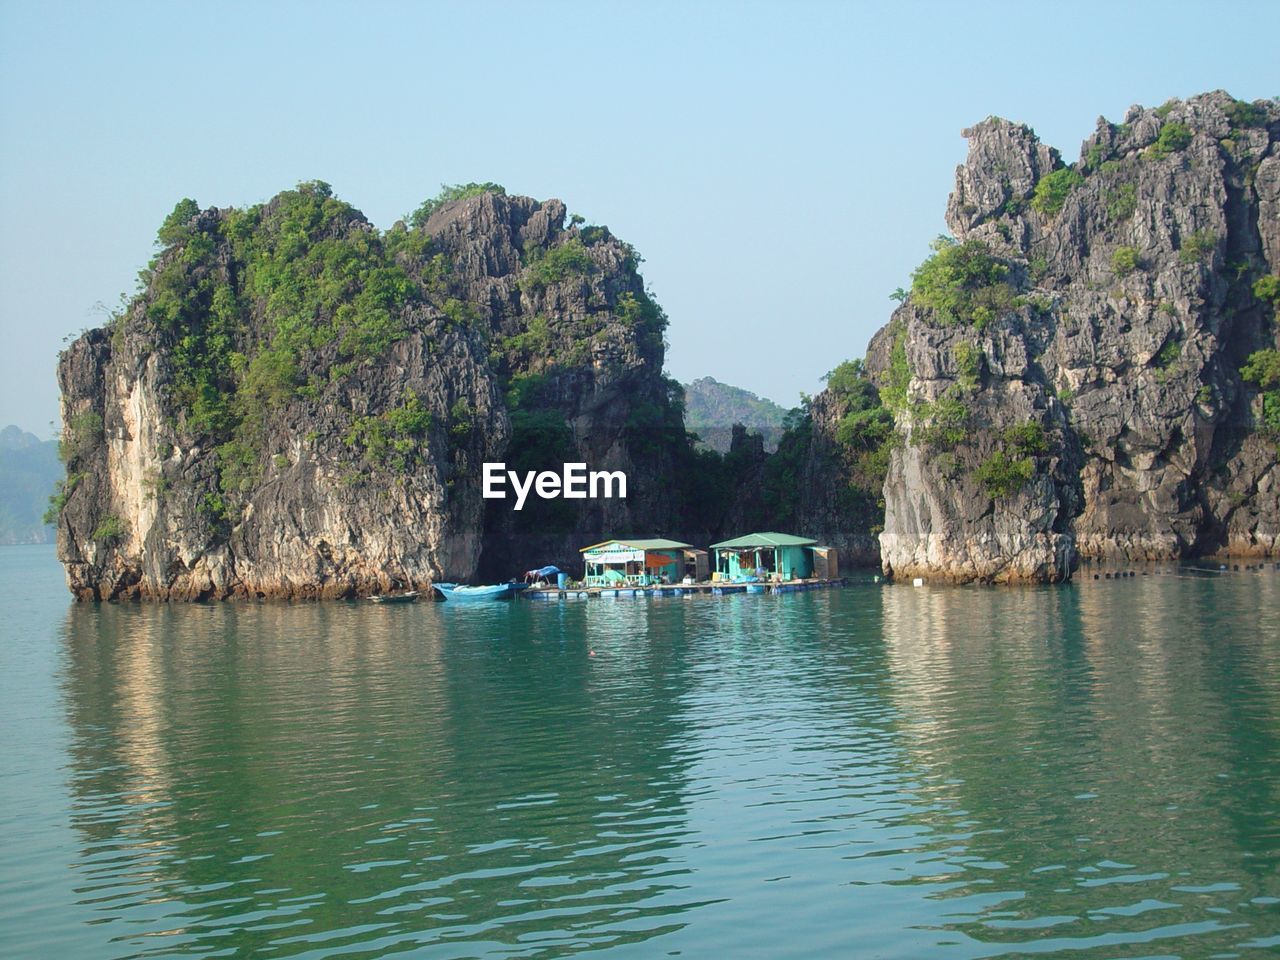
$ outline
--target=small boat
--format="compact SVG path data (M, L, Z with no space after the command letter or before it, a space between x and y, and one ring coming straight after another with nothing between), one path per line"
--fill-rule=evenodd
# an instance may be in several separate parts
M512 595L514 585L510 583L492 585L474 586L441 583L435 583L432 587L446 600L473 601L506 599Z
M406 603L413 602L420 595L418 591L410 591L405 593L395 594L391 594L373 595L368 598L375 603Z

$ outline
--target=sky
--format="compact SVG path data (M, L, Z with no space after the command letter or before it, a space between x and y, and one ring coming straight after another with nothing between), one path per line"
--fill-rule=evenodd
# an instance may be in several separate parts
M1154 104L1218 88L1249 100L1280 95L1280 3L985 3L522 3L446 2L67 3L0 0L0 420L49 438L58 416L56 357L69 338L100 323L152 254L156 228L178 200L191 196L203 206L249 206L307 179L322 179L384 229L448 183L491 180L538 199L554 198L638 248L647 283L670 317L667 372L684 382L710 375L791 407L843 359L860 356L944 223L945 203L966 150L961 130L992 114L1026 122L1071 162L1100 115L1119 122L1130 103Z

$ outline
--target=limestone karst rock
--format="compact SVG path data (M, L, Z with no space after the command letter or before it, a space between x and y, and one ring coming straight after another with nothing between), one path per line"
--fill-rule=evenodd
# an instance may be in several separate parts
M484 563L510 577L523 563L560 559L607 527L629 528L666 519L660 494L671 460L687 447L671 385L662 375L664 315L644 290L634 251L601 227L565 226L565 206L480 189L381 233L321 183L308 183L249 210L200 210L190 200L181 203L160 231L161 251L143 276L142 290L111 324L75 340L59 360L67 473L59 499L58 546L72 593L81 598L341 597L471 578ZM630 473L629 499L560 510L557 528L541 527L537 554L523 554L509 504L481 498L482 463L510 459L527 468L559 469L562 457Z
M888 574L963 581L1057 581L1068 577L1077 557L1133 560L1226 554L1275 555L1280 531L1280 478L1274 420L1280 396L1241 375L1251 354L1277 348L1276 301L1280 275L1280 103L1244 103L1216 91L1152 109L1133 107L1119 125L1102 119L1070 167L1027 126L992 117L965 132L970 147L947 206L948 237L917 272L888 324L871 339L864 366L896 428L887 440L862 428L871 414L847 365L842 388L829 387L810 401L800 427L784 437L779 448L799 464L794 525L856 554L861 537L878 533L881 563ZM866 508L868 454L880 444L884 516L872 521Z
M1069 573L1073 557L1152 559L1223 553L1250 556L1274 554L1280 534L1280 478L1275 439L1261 428L1261 399L1239 370L1252 352L1277 346L1275 304L1254 291L1258 281L1279 273L1280 104L1245 104L1217 91L1155 109L1132 108L1121 125L1101 120L1070 169L1025 126L991 118L965 132L971 146L946 210L956 271L940 279L963 285L961 310L922 280L873 343L868 362L881 386L892 376L895 345L905 358L906 396L896 415L903 441L892 453L885 489L886 519L880 539L884 569L896 575L989 580L1060 580ZM1021 429L1043 432L1043 451L1014 450ZM947 438L935 421L954 410L960 436ZM995 266L988 275L968 270L980 255ZM1025 483L1013 473L1030 466Z

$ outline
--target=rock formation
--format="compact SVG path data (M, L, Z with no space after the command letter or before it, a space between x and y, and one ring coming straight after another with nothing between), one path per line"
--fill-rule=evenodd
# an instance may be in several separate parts
M622 470L628 477L627 499L532 500L516 513L508 501L488 501L479 574L488 579L505 579L522 570L552 562L570 570L580 566L579 548L607 537L642 531L679 532L681 466L690 453L681 418L680 384L663 376L665 316L637 273L639 255L602 226L564 225L564 203L485 193L465 202L445 205L420 228L432 239L431 256L443 256L451 266L443 281L446 295L467 304L478 314L491 370L502 387L511 422L511 437L502 457L512 470L558 470L563 462L584 462L593 470Z
M961 581L1053 582L1068 578L1078 558L1169 558L1220 553L1262 557L1280 551L1280 362L1275 315L1280 299L1280 103L1242 103L1219 91L1154 109L1132 108L1121 125L1102 120L1070 167L1028 127L992 118L965 132L971 145L946 211L953 238L941 238L863 361L841 365L780 439L776 454L738 430L726 454L691 448L682 419L682 388L662 375L666 317L643 286L633 248L550 201L508 196L492 183L450 190L383 234L316 182L247 210L203 210L184 200L165 223L138 295L107 328L86 333L61 356L66 476L59 493L58 545L71 589L79 598L342 597L451 579L504 578L544 562L576 566L578 547L606 536L647 533L704 542L751 527L790 529L841 547L846 563L879 556L886 573ZM522 473L578 462L628 475L627 500L533 501L523 510L480 496L481 464L497 460Z
M88 332L65 351L59 365L67 472L59 497L58 545L70 588L79 598L341 597L471 578L487 554L504 576L564 554L607 529L658 529L667 508L659 494L673 460L687 449L670 385L661 375L665 317L645 292L632 249L599 227L566 226L563 203L502 195L499 187L424 208L383 235L321 183L308 183L249 210L199 210L191 200L180 203L160 231L161 251L142 275L142 290L107 328ZM630 497L568 510L546 548L555 555L521 553L513 544L512 501L484 501L480 489L482 462L507 460L526 469L559 469L561 457L628 472Z
M1153 109L1131 108L1122 125L1101 121L1070 168L1027 127L992 118L965 132L971 145L948 205L947 222L955 237L917 271L911 294L872 343L867 363L894 413L900 440L892 451L885 486L886 516L880 542L884 569L893 575L988 581L1053 581L1069 576L1075 557L1148 559L1224 553L1247 556L1274 555L1280 530L1280 479L1275 436L1263 428L1260 391L1239 372L1251 353L1278 345L1271 279L1280 271L1280 104L1243 104L1220 91Z

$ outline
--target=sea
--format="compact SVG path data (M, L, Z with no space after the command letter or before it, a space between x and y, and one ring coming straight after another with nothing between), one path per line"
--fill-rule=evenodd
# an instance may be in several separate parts
M845 588L786 595L378 605L363 603L92 604L72 602L51 546L0 547L0 956L19 958L556 958L569 956L783 958L1255 958L1280 953L1280 569L1187 564L1135 568L1133 575L1035 589L886 585L855 571Z

